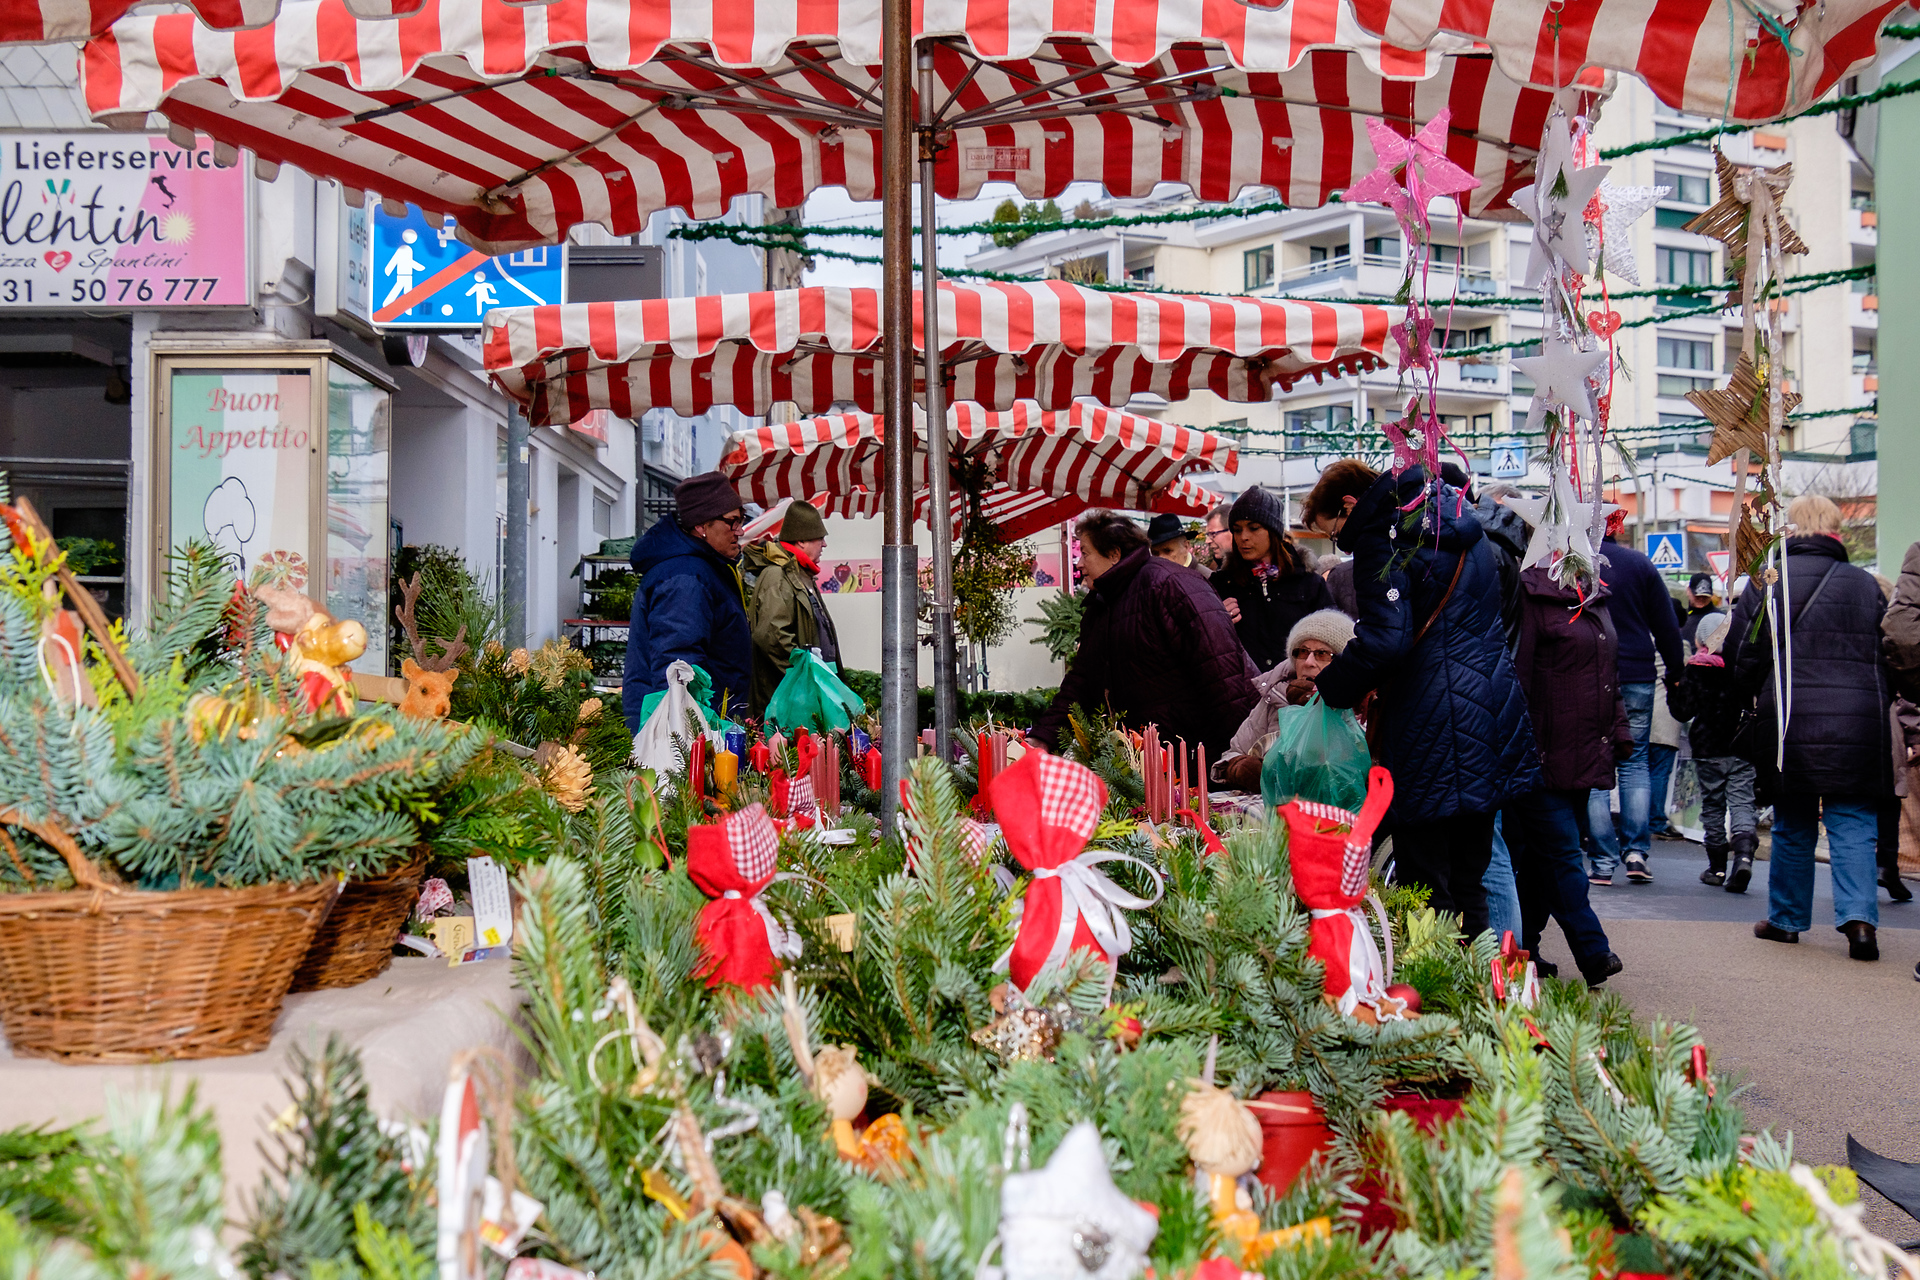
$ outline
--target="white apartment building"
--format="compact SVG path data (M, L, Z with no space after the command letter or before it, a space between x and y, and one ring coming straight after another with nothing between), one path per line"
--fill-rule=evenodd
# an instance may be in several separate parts
M1632 247L1645 297L1612 300L1622 319L1610 423L1620 447L1607 459L1609 492L1645 531L1685 531L1685 571L1708 568L1704 553L1719 546L1734 487L1730 462L1707 467L1704 429L1686 391L1723 385L1741 342L1737 314L1685 314L1703 300L1657 293L1659 285L1715 284L1724 272L1724 245L1679 229L1715 198L1713 153L1704 145L1646 151L1612 162L1615 185L1672 187L1670 195L1634 226ZM1333 299L1392 297L1402 282L1405 249L1397 221L1383 205L1333 206L1160 225L1040 234L1009 248L986 247L968 265L1003 272L1115 281L1167 290ZM1395 370L1300 384L1267 404L1231 404L1204 393L1182 402L1135 401L1132 410L1230 434L1244 446L1240 472L1211 482L1230 494L1254 482L1299 495L1328 461L1351 452L1354 420L1388 421L1403 415L1411 391ZM1871 171L1843 134L1847 118L1834 114L1728 138L1726 152L1738 164L1796 164L1786 208L1812 252L1792 266L1796 275L1872 263L1875 254ZM1538 339L1537 293L1523 285L1532 227L1523 220L1457 219L1449 202L1436 202L1432 218L1434 249L1427 287L1436 310L1436 340L1457 349ZM1869 280L1794 296L1784 302L1785 364L1805 411L1853 409L1874 400L1876 300ZM1441 360L1437 409L1456 441L1486 474L1497 446L1519 438L1533 388L1506 351ZM1790 431L1787 487L1834 492L1870 521L1874 444L1871 412L1812 419ZM1594 132L1600 149L1682 133L1710 123L1666 109L1637 79L1622 77ZM1178 194L1098 206L1115 214L1196 207ZM1545 478L1537 440L1526 440L1530 474L1513 482L1537 485ZM1242 204L1266 203L1273 193L1249 191Z

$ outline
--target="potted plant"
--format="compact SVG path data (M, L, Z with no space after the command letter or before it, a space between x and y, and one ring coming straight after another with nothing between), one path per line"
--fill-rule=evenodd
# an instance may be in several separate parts
M303 597L240 586L222 555L206 543L184 547L143 635L109 627L28 504L1 509L14 543L0 563L0 891L0 1020L15 1053L99 1062L243 1054L265 1048L290 979L345 878L382 873L409 859L418 838L415 820L433 789L471 754L478 737L439 721L412 721L386 709L360 714L344 664L365 641L357 623L336 623ZM274 632L290 611L301 616L291 634Z

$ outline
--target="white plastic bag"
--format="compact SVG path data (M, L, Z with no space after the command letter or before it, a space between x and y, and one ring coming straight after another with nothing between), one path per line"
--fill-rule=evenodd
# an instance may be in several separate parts
M689 713L700 727L701 733L712 738L712 729L704 711L688 689L694 678L694 668L685 661L674 661L666 670L667 686L664 695L635 735L633 757L636 766L655 770L657 777L665 778L682 765L691 744L687 738Z

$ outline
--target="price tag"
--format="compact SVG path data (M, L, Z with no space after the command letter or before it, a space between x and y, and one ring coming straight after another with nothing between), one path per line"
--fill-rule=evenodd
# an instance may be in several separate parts
M477 946L488 948L505 945L512 937L512 912L507 874L490 856L468 858L469 885L474 908L474 941Z

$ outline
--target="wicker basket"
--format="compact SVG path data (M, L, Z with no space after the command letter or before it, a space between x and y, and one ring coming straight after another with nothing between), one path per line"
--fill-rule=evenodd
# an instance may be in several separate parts
M357 985L378 975L391 965L395 942L418 897L427 866L424 853L405 866L380 876L347 882L334 908L315 935L293 979L290 990L296 992Z
M66 832L0 807L0 823L27 828L61 853L81 887L69 892L0 894L0 1021L14 1054L82 1062L140 1062L232 1056L266 1049L291 977L341 888L337 880L293 886L146 892L108 885Z

